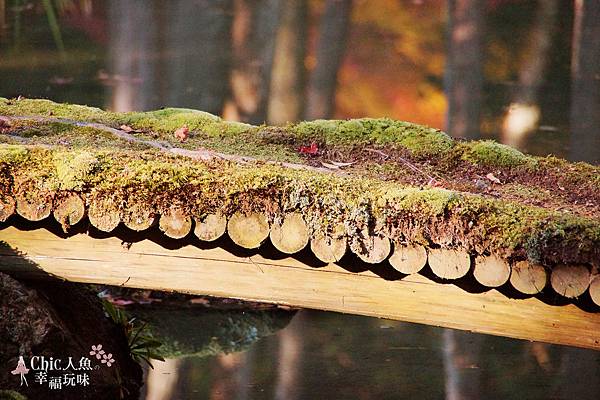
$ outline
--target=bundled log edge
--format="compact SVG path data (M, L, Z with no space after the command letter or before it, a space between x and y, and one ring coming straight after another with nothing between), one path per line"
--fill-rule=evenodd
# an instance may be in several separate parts
M270 223L266 215L256 212L248 213L236 212L228 218L222 214L211 214L198 218L186 215L182 208L173 206L161 214L143 208L129 207L129 214L124 215L110 198L87 199L87 209L84 199L74 193L66 193L53 203L35 199L6 196L0 199L0 223L5 223L15 212L30 221L41 221L52 214L66 232L72 226L79 223L87 216L90 224L102 232L112 232L121 223L133 231L145 231L158 223L161 233L173 239L181 239L192 233L200 240L210 242L218 239L227 233L235 244L246 249L257 249L269 238L276 250L286 254L294 254L308 247L317 259L325 263L339 262L346 254L348 249L364 262L370 264L387 262L400 273L407 275L417 274L427 265L437 277L450 281L464 277L470 273L483 287L496 288L508 283L517 291L526 295L535 295L549 286L558 294L568 299L578 298L588 291L591 300L600 307L600 277L594 269L585 265L555 265L551 269L528 261L511 262L492 254L471 254L463 249L419 246L407 246L401 243L394 243L383 234L370 235L351 241L341 224L330 234L311 232L302 215L295 213L286 214L281 221Z

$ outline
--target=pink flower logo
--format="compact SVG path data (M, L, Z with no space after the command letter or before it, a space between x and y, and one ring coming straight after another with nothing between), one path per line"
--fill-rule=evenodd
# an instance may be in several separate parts
M96 345L98 346L92 345L92 349L89 354L92 356L94 356L95 355L97 359L101 359L104 356L105 352L106 351L102 350L102 345L100 344ZM103 363L106 361L102 361Z
M106 367L111 367L111 366L115 361L113 358L112 353L108 353L108 355L103 355L102 358L101 363L104 363L108 366Z

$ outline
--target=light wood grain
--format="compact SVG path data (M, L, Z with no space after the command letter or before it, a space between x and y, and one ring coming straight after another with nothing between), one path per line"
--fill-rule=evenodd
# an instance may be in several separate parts
M13 255L10 250L0 249L0 270L27 273L35 273L26 260L32 261L47 272L75 282L99 283L227 297L372 316L545 342L600 349L600 313L585 312L573 305L555 306L548 305L535 298L520 300L510 299L494 290L477 294L467 293L455 285L435 283L418 274L408 276L401 280L387 281L370 272L352 273L332 263L322 268L311 268L292 258L273 261L260 256L238 257L220 248L204 250L189 245L177 250L169 250L147 240L133 244L129 250L123 248L118 238L93 239L81 233L63 240L42 229L24 232L11 227L0 230L0 238L13 248L25 254L27 260Z

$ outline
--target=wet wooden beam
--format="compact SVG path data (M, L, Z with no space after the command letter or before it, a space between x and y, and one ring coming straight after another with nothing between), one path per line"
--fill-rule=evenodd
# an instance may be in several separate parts
M135 243L128 248L117 238L95 239L81 233L64 240L43 229L21 231L14 227L6 227L0 231L0 238L13 249L0 248L0 271L34 275L42 273L34 264L46 272L76 282L107 284L226 297L371 316L517 338L600 350L600 313L585 312L574 305L551 306L535 298L511 299L494 290L476 294L469 293L454 285L436 283L420 275L410 275L400 280L386 280L369 271L354 273L332 263L320 268L313 268L293 258L270 260L257 255L249 257L238 257L221 248L203 249L188 245L176 250L170 250L148 240Z

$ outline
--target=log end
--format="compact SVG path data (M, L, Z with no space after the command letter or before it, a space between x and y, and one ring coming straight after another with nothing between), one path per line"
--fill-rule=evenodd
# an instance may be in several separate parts
M214 241L218 239L225 233L227 226L227 220L225 216L219 213L220 214L210 214L206 215L203 219L195 221L195 228L194 233L200 240L205 241Z
M430 249L428 259L429 265L434 274L443 279L457 279L466 275L470 269L471 263L470 255L466 251L455 249L437 248L435 249Z
M53 212L54 217L61 225L65 233L71 226L75 225L82 220L85 215L85 206L84 202L79 195L72 193L64 197L63 197L56 202Z
M270 234L270 238L275 248L284 253L289 254L293 254L303 249L308 244L309 238L309 230L304 220L300 214L296 213L292 213L285 216L282 224L273 224Z
M16 207L16 203L13 197L9 196L0 196L0 222L5 222L10 216L14 214Z
M563 264L559 264L552 269L551 280L551 285L555 292L567 298L575 298L581 295L587 290L590 283L591 277L590 271L586 266L578 264L571 265Z
M391 243L388 237L377 235L372 235L359 240L357 244L351 247L351 249L363 262L371 264L376 264L384 261L389 255L391 251Z
M546 285L548 278L545 268L539 264L530 263L526 261L519 261L513 265L510 277L510 283L515 289L524 294L530 295L534 295L542 291Z
M173 207L161 215L159 222L159 229L167 236L174 239L181 239L188 235L192 227L192 221L191 217L185 214L183 210L177 207Z
M427 264L427 250L422 246L404 246L395 242L394 247L394 251L392 255L388 260L394 269L404 274L408 275L417 273Z
M121 220L121 214L118 206L111 198L97 198L92 200L88 209L88 218L92 226L101 231L106 232L112 232L119 224Z
M230 219L227 226L227 231L233 242L242 247L249 249L258 248L269 235L270 228L267 218L264 214L254 212L246 215L238 212L236 212Z
M148 208L144 206L139 204L135 204L127 207L127 208L123 213L123 222L126 227L134 231L140 232L148 229L156 223L157 219L156 215L153 211Z
M23 194L16 196L16 209L17 213L26 219L32 221L40 221L48 217L52 211L52 204L51 200L39 197L28 197Z
M476 280L485 287L500 287L508 281L511 271L509 263L505 260L494 255L489 256L480 256L475 259L475 264L473 273Z

